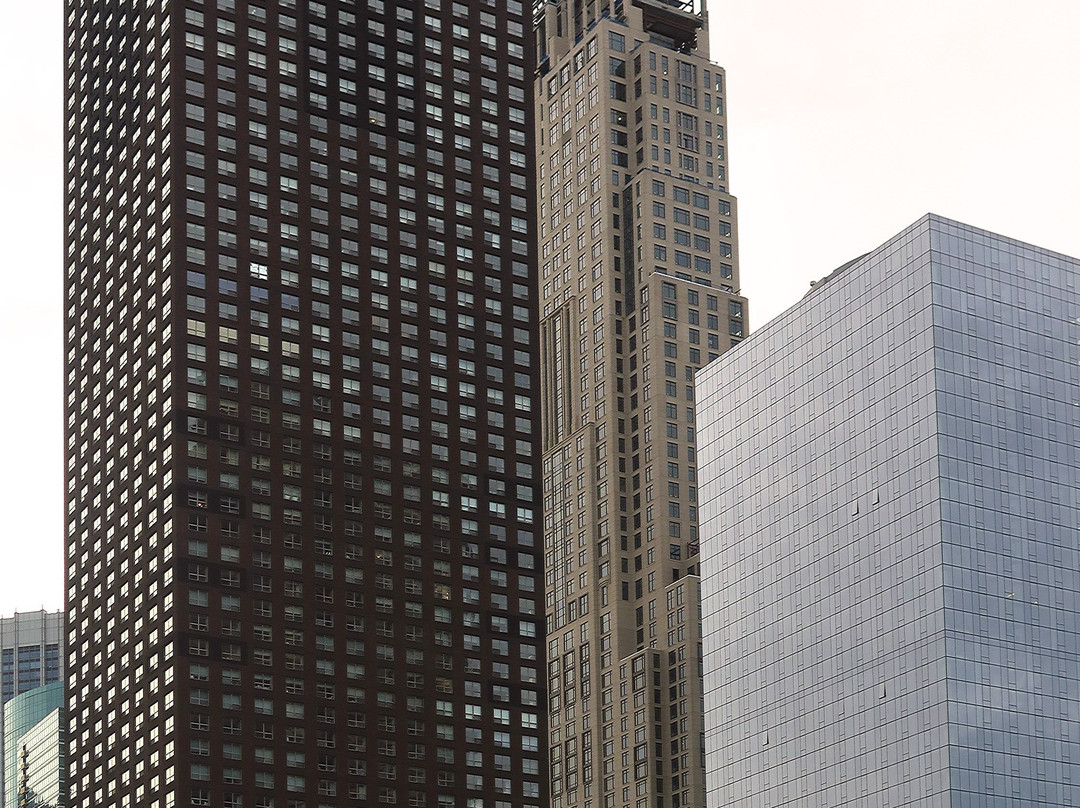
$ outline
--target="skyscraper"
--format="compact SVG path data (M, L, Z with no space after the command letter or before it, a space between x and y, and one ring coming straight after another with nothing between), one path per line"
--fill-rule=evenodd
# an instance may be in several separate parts
M556 808L674 808L704 804L693 377L696 370L742 337L747 306L739 291L734 198L728 193L723 70L708 60L706 14L697 2L538 2L534 8L539 68L535 94L543 400L544 523L552 805Z
M506 808L545 805L540 506L534 286L530 15L519 0L346 0L69 2L66 7L66 260L67 574L71 804L75 806L314 808L352 804Z
M62 808L67 805L65 743L66 735L64 709L62 705L52 711L18 739L18 771L14 805L20 808Z
M64 613L39 611L19 613L9 618L0 618L0 704L5 703L16 695L40 686L63 680Z
M62 738L58 732L50 737L51 727L60 716L57 712L64 700L64 612L20 612L9 618L0 618L0 765L3 769L0 779L0 806L18 805L18 768L22 736L29 732L58 753L43 765L56 767L63 759ZM57 791L62 793L62 783L58 783Z
M36 808L45 808L49 805L65 804L65 750L64 711L65 689L62 680L22 692L4 705L2 726L3 772L1 794L3 808L22 808L31 804ZM36 795L38 803L27 803L28 794Z
M709 803L723 806L806 805L1061 806L1080 802L1077 762L1080 758L1080 506L1076 495L1080 464L1080 261L935 216L926 216L881 247L835 271L798 303L698 376Z

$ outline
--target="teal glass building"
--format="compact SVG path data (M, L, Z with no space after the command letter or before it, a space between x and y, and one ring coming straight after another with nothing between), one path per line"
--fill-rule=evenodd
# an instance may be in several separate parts
M31 808L58 808L64 803L63 752L64 661L63 655L64 612L22 612L0 620L0 761L4 767L0 781L0 808L19 805L19 756L24 746L23 737L30 732L28 749L35 749L33 779L42 781L43 787L37 801L27 800L24 804ZM46 764L42 756L51 756Z
M67 804L64 708L57 708L33 726L17 743L18 751L17 805L21 808L62 808Z
M55 682L23 693L13 698L4 706L3 735L4 793L3 808L20 808L20 788L29 782L38 798L34 808L59 808L63 803L63 749L61 732L63 726L64 686L62 682ZM54 801L46 801L50 794Z
M881 247L833 272L800 302L700 373L697 380L702 517L702 568L708 804L730 808L789 805L995 807L1080 805L1080 336L1080 261L934 216L927 216Z

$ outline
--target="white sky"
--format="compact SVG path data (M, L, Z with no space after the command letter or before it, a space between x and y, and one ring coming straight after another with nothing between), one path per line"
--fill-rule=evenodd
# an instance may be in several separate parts
M712 57L728 69L730 189L738 198L743 291L750 297L752 327L763 324L799 299L813 280L881 243L929 211L1079 257L1080 251L1080 2L1063 0L711 0ZM0 453L0 512L7 514L0 530L0 614L62 606L62 4L57 0L0 0L0 258L4 272L0 306L0 421L7 429Z
M810 282L880 244L929 211L1072 256L1080 252L1080 2L1065 0L713 0L709 6L712 58L727 68L731 190L739 199L740 266L743 290L750 300L751 329L771 320L808 290Z

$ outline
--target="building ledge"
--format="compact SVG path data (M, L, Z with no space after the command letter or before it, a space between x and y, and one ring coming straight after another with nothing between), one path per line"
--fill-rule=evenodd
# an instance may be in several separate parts
M645 32L658 35L673 42L676 49L692 49L696 47L697 33L705 24L704 14L697 12L696 0L633 0L633 4L642 11Z

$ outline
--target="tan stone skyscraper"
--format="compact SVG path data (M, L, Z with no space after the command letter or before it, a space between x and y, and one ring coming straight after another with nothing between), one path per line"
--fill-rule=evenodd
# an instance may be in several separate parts
M697 1L619 0L559 0L535 5L539 74L535 85L541 306L545 573L548 620L550 758L553 808L678 808L704 805L702 699L693 372L743 337L747 303L739 294L734 198L728 194L724 70L708 61L706 13Z

